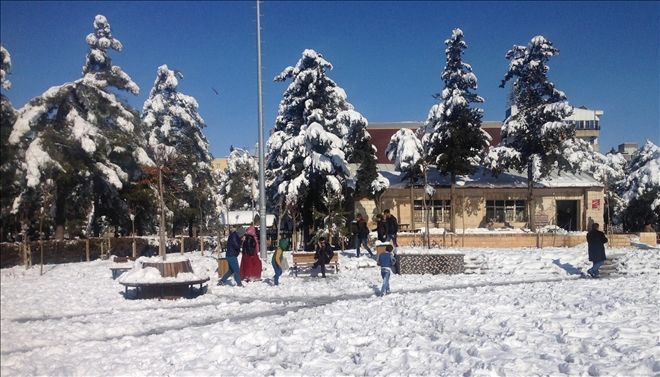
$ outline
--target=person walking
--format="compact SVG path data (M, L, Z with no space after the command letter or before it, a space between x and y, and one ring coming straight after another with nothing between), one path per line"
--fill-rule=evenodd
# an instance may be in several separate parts
M363 218L362 214L358 214L356 218L357 225L356 246L356 256L360 258L360 250L361 246L365 247L371 257L375 256L374 255L368 244L369 233L369 229L367 226L366 220Z
M238 255L240 254L241 244L241 236L238 229L243 230L239 225L232 228L228 237L226 257L229 269L221 278L217 285L226 285L229 277L233 275L235 281L237 286L242 286L240 274L240 270L238 260Z
M317 261L313 264L312 268L316 268L320 266L321 270L322 277L326 279L326 269L325 265L329 263L334 255L332 248L326 241L324 237L320 237L316 247L315 252L314 259Z
M599 223L594 223L591 230L586 235L588 246L588 250L589 260L592 261L593 265L587 272L591 277L596 278L599 276L599 269L604 263L606 259L605 248L604 244L608 242L608 240L604 233L599 230Z
M381 295L389 294L390 292L389 280L395 263L394 255L392 253L393 249L392 245L386 245L386 252L380 254L378 258L377 265L381 267L381 275L383 279L383 283L381 289Z
M386 241L391 241L394 247L398 247L397 238L398 226L398 222L396 217L390 213L389 209L384 210L386 225L386 233L387 231Z
M245 234L242 246L242 256L240 268L241 279L249 281L261 280L262 264L259 254L259 245L254 225L250 225Z
M275 251L272 258L272 265L274 269L275 273L274 278L274 285L279 285L279 278L282 274L283 270L283 251L289 248L288 247L289 243L287 239L280 239L278 246Z
M387 230L385 221L382 214L377 214L376 217L376 227L375 231L377 232L377 237L378 241L383 242L385 242L387 235Z

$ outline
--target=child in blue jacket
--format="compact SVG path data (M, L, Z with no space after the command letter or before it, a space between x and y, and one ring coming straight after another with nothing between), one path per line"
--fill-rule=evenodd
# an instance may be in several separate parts
M381 295L389 294L390 292L389 279L395 264L395 260L394 256L392 252L394 248L390 245L386 245L386 252L380 254L378 258L377 265L381 267L381 275L383 279L383 284L381 290Z

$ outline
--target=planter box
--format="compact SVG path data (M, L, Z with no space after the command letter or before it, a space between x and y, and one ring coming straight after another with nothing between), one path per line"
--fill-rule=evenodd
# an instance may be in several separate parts
M397 257L401 274L458 274L464 272L464 254L406 254L398 255Z

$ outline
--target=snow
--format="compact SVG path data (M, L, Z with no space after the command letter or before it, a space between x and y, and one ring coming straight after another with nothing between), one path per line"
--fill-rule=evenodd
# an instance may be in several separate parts
M63 169L60 164L53 160L48 153L43 150L42 145L42 141L40 137L38 137L32 141L26 151L25 158L25 167L27 183L27 187L36 187L41 181L41 174L43 170L50 166L52 166L63 171Z
M0 46L0 54L1 58L0 67L0 84L2 88L7 90L11 88L11 82L7 78L11 69L11 56L9 52L3 47L5 46Z
M264 281L246 283L244 288L210 285L206 294L190 300L125 300L119 282L112 279L109 267L117 264L107 260L44 266L44 276L40 276L38 266L27 270L23 266L1 269L1 375L133 376L170 375L210 376L225 375L390 375L511 376L532 375L649 376L660 372L658 297L660 264L658 250L628 249L607 250L610 255L621 254L619 275L604 279L577 279L576 269L588 267L585 245L572 248L525 249L458 249L482 273L453 275L393 275L391 279L392 295L377 297L382 278L374 260L367 257L355 258L353 249L341 253L341 271L324 279L302 275L297 278L285 273L278 287L269 284L273 269L265 262ZM218 264L207 254L188 253L195 273L212 275Z

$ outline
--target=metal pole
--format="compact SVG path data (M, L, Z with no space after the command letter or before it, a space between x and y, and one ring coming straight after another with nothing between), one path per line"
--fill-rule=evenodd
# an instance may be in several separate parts
M265 151L264 140L263 115L262 84L261 40L260 11L259 0L256 0L257 37L258 93L258 128L259 168L259 202L260 224L260 243L261 259L267 260L266 241L266 212L265 189L265 176L264 155Z

